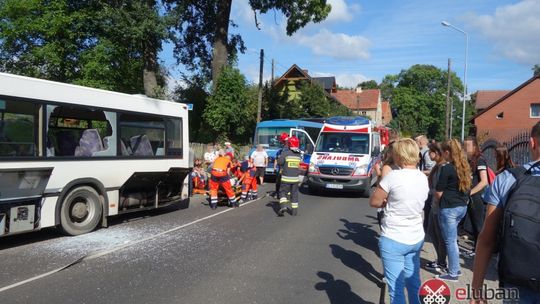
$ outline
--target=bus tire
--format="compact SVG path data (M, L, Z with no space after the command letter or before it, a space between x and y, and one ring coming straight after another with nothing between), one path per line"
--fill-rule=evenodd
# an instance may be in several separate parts
M93 231L97 226L100 223L103 210L100 197L94 188L87 186L78 186L69 191L63 200L60 210L60 228L65 234L73 236L79 235Z

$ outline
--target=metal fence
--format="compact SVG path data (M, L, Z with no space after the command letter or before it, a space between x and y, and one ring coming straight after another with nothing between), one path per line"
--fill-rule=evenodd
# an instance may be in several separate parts
M509 140L505 142L499 142L493 139L488 140L482 144L482 152L488 164L492 169L496 169L496 148L498 144L502 144L506 146L509 152L511 158L513 162L517 165L522 165L531 161L530 156L529 148L529 144L530 132L525 130L519 132L513 137Z

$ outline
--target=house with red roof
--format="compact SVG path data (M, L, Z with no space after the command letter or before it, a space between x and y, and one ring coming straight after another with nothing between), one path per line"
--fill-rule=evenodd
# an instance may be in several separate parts
M354 114L368 117L375 122L376 125L384 125L386 121L390 121L392 116L389 103L382 101L381 93L379 89L368 89L364 90L359 87L355 89L339 89L331 95L336 98L339 102L351 110ZM384 112L383 109L383 103L384 105Z
M475 126L476 136L483 140L494 139L500 142L504 142L509 140L515 135L523 131L527 131L531 129L533 125L540 121L540 75L536 75L525 82L513 90L508 92L488 105L478 113L471 119ZM482 98L479 102L486 102ZM476 107L484 106L481 104Z
M475 109L477 113L482 111L488 107L496 101L510 92L510 90L480 90L475 93L476 97L475 102Z

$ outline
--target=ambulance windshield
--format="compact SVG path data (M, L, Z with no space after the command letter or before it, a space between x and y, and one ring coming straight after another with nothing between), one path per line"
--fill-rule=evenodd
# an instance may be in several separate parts
M337 133L325 132L320 134L317 144L316 152L328 152L341 153L364 154L369 154L369 134L349 133Z
M284 132L289 134L290 128L288 127L259 127L256 131L255 141L255 145L261 144L268 147L280 147L279 136Z

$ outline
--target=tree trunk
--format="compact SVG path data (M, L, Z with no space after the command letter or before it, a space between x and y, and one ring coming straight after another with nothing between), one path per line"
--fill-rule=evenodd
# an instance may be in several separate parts
M143 82L145 95L151 97L156 97L158 91L157 76L157 66L158 68L157 59L157 49L154 43L146 43L144 51L144 59Z
M217 22L216 30L213 44L212 65L212 76L213 88L215 89L218 79L222 69L226 65L228 58L228 32L230 16L231 10L232 0L218 0Z
M143 44L143 58L144 62L143 79L144 92L146 96L153 97L158 97L158 89L157 76L158 68L157 57L157 53L159 42L156 37L148 37L146 41ZM151 9L156 9L156 0L147 0L146 2L147 6Z

